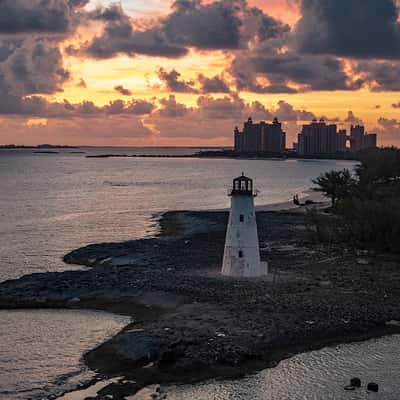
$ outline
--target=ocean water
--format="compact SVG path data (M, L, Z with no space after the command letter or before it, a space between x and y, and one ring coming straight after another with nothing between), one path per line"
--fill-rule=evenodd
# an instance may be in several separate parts
M94 377L94 373L87 369L81 361L82 354L91 349L113 335L129 322L131 318L101 312L60 310L20 310L16 311L0 311L0 400L42 399L49 395L55 395L64 391L74 389L78 384L83 383Z
M261 372L236 381L211 381L194 385L172 386L163 388L168 400L182 400L186 399L207 400L335 400L398 400L400 395L399 379L400 375L400 358L398 352L400 336L397 335L363 342L337 346L298 355L280 362L277 367L265 370ZM362 382L362 388L352 391L343 390L352 377L359 377ZM379 386L379 393L366 392L368 382L376 382Z
M231 186L232 178L244 172L253 178L260 193L255 203L261 205L290 200L295 192L302 193L310 188L312 179L325 171L333 169L352 168L353 163L344 161L258 160L161 158L85 158L85 155L110 153L127 154L159 153L186 154L196 151L192 149L135 149L85 148L81 149L60 149L57 154L38 154L31 150L0 150L0 281L17 278L25 274L79 268L62 263L62 256L70 250L95 242L128 240L153 235L157 232L157 215L166 210L193 209L211 209L228 207L227 189ZM124 318L103 313L52 311L0 311L0 399L27 399L38 394L35 388L41 388L50 393L87 378L79 358L82 353L116 332L128 321ZM86 154L75 154L82 150Z

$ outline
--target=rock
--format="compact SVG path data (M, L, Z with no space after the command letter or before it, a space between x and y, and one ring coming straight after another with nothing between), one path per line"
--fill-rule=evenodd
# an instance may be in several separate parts
M373 392L378 392L379 388L378 384L371 382L367 384L367 390Z
M361 387L361 380L359 378L355 377L350 380L350 385L354 387L358 387L357 388Z
M395 320L391 320L387 322L386 321L386 325L398 327L400 327L400 321Z
M75 298L72 298L68 300L68 304L75 304L80 302L82 300L78 297L73 297Z

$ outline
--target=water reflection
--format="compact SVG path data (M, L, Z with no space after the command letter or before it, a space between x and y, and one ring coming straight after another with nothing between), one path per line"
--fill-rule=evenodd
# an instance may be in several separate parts
M192 386L173 386L165 388L168 400L181 400L185 399L202 400L223 400L328 400L363 400L367 399L386 400L398 400L400 395L400 359L398 352L400 341L400 335L371 340L366 342L347 345L343 345L299 355L283 361L275 368L266 370L238 381L209 382ZM350 392L344 391L344 386L348 385L351 378L356 376L362 379L362 388ZM367 382L377 382L380 387L378 393L366 392Z

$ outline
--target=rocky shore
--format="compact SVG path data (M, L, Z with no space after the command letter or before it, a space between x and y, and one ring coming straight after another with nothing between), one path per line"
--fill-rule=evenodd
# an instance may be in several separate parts
M134 322L110 340L84 355L87 365L106 377L121 376L125 378L102 388L97 399L112 393L114 399L122 399L149 384L168 382L189 382L214 377L235 377L276 364L280 360L293 354L332 344L366 339L375 336L399 332L400 308L400 260L392 256L360 252L342 245L327 246L318 243L304 213L294 212L258 212L257 217L262 259L269 261L270 277L256 280L239 280L219 276L228 212L182 212L167 212L160 219L161 232L156 238L120 243L95 244L76 250L65 256L66 263L90 266L89 270L34 274L0 284L0 308L81 308L100 309L133 316Z

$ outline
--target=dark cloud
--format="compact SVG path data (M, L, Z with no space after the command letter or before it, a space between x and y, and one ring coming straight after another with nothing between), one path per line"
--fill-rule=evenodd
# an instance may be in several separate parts
M118 85L114 87L114 90L121 94L125 96L131 96L132 94L132 92L128 89L124 88L122 85Z
M201 74L198 76L198 80L201 86L201 90L200 88L201 93L206 93L204 94L213 93L229 93L230 91L229 84L222 78L224 77L216 76L209 78Z
M358 63L354 68L354 71L362 75L364 80L368 82L369 86L372 91L400 91L400 62L378 61L366 61Z
M78 16L77 11L89 1L59 0L0 0L0 33L12 34L21 33L64 33L72 29L76 22Z
M234 49L239 47L240 39L240 33L239 29L241 22L237 15L237 8L240 2L230 1L217 1L213 3L205 5L196 0L190 1L178 1L174 3L174 10L168 17L163 20L160 29L164 32L171 42L186 47L194 47L202 49Z
M244 101L238 97L234 96L225 96L222 98L215 98L208 96L199 96L197 103L199 111L202 114L203 118L210 119L234 119L238 118L243 115L243 112L246 105Z
M392 104L392 108L400 109L400 102L396 103L394 103Z
M91 17L105 21L105 25L104 30L100 36L97 36L81 50L70 47L68 51L76 55L82 51L95 58L111 58L120 53L124 53L130 56L141 54L152 56L156 56L177 58L187 54L188 50L180 45L173 44L162 30L156 27L141 31L134 29L133 25L134 21L117 5L112 5L107 8L96 10Z
M310 121L316 118L315 114L311 112L304 110L297 110L290 104L282 100L278 102L278 108L274 111L274 115L280 120L285 122L302 121Z
M394 0L301 0L301 18L296 28L294 36L298 49L302 52L317 54L328 54L356 58L400 58L400 29L398 9Z
M0 62L0 94L20 95L18 96L40 93L50 94L62 90L62 85L69 77L69 73L63 67L62 56L60 50L49 41L44 39L31 38L33 39L26 39L22 42L17 41L11 53L9 53L7 58Z
M263 40L276 37L289 30L288 26L263 13L259 8L249 6L245 0L220 0L206 4L197 0L181 0L174 3L170 14L160 20L153 27L143 30L134 29L135 22L115 5L103 10L97 10L93 18L106 21L104 32L83 49L90 55L97 58L108 58L120 53L124 53L133 56L137 54L153 55L165 57L180 57L186 54L191 47L202 50L234 50L246 47L250 41Z
M130 21L111 21L106 27L102 35L93 39L93 41L88 45L84 51L92 57L101 59L106 58L111 58L120 53L124 53L130 56L138 54L142 54L150 56L154 56L176 58L184 56L189 51L185 48L177 45L170 44L164 34L156 29L152 29L144 31L134 31ZM80 53L76 49L70 48L69 52Z
M126 102L122 100L115 100L104 106L97 106L91 101L84 101L80 103L71 103L65 99L64 102L51 102L40 96L23 97L11 95L5 95L0 103L0 115L8 115L32 117L45 118L58 118L67 119L72 118L95 117L111 115L140 116L150 114L154 109L154 104L145 100L136 99Z
M291 51L284 53L279 52L278 49L267 48L261 46L256 47L249 51L238 54L233 62L230 70L236 81L238 90L244 90L259 93L296 93L297 91L316 90L352 90L359 89L364 81L358 79L354 81L345 71L345 67L342 61L330 56L318 56L297 54ZM259 77L269 80L270 84L260 83Z
M161 117L172 118L180 118L185 116L191 111L188 107L182 103L178 103L174 95L170 95L169 98L166 98L159 100L161 106L156 112L157 115Z
M112 4L105 8L103 7L99 7L95 10L90 13L90 17L93 19L97 20L110 21L120 21L124 20L126 17L121 5L116 3Z
M181 74L174 69L169 72L165 71L162 67L158 71L158 76L160 80L164 83L167 90L172 92L181 93L196 93L197 91L193 86L195 82L191 81L185 81L180 79Z

